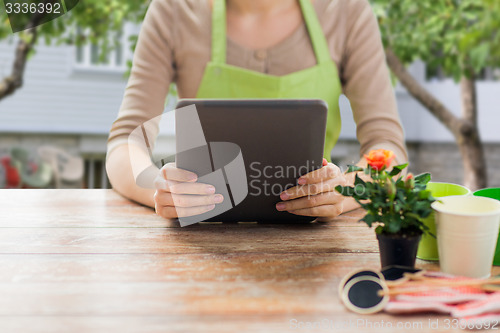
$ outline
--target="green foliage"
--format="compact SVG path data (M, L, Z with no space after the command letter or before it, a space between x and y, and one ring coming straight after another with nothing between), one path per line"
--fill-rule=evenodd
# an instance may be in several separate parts
M375 222L378 226L374 229L377 233L392 234L417 234L429 232L428 228L422 221L432 213L431 205L435 200L426 188L427 184L430 180L430 173L425 173L414 177L411 173L405 178L399 176L395 179L408 164L395 166L390 172L383 170L379 171L369 168L349 167L348 172L364 171L371 176L372 182L366 182L356 174L353 186L337 186L336 190L343 195L354 198L367 213L360 221L365 222L370 228Z
M370 0L381 29L384 46L392 48L396 54L406 65L418 59L424 60L431 72L441 68L445 75L452 77L458 81L464 74L477 73L487 66L497 67L500 62L500 1L495 0Z
M112 38L120 33L125 22L135 23L139 23L143 21L150 0L110 0L106 1L96 0L81 0L70 12L56 19L46 23L37 28L39 37L38 41L45 41L46 44L65 44L82 45L88 43L93 43L97 45L101 53L98 57L102 60L105 59L107 53L114 49L116 43ZM4 1L0 0L0 40L13 36L7 15L4 9Z
M389 171L389 176L393 177L401 173L403 169L407 167L408 165L408 163L406 163L401 165L393 167L392 171L390 173Z
M4 1L0 0L0 40L3 39L7 38L10 34L12 34L9 23L9 20L5 11Z
M361 167L359 167L355 165L349 165L348 168L347 173L359 171L363 171L363 168Z

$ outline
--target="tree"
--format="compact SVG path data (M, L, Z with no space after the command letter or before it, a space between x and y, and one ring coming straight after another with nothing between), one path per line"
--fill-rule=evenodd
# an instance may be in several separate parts
M47 44L69 44L82 45L86 43L93 43L99 45L102 59L115 46L110 36L121 31L124 22L138 23L142 22L150 0L111 0L107 1L95 0L82 0L70 11L64 15L42 25L38 25L43 18L41 15L30 15L26 20L26 30L13 34L4 5L4 0L0 0L0 40L17 37L14 61L11 72L8 76L0 79L0 100L12 94L22 86L25 67L29 56L34 53L38 41L43 38ZM42 0L46 3L60 2L60 0ZM42 1L26 0L37 3Z
M477 122L476 77L485 67L498 66L500 58L500 0L371 0L374 11L378 19L386 52L387 62L393 73L410 94L425 107L452 133L460 150L464 167L464 184L471 189L486 187L487 183L486 163ZM460 83L461 97L461 116L457 116L430 93L407 71L405 66L418 59L423 60L427 65L428 71L432 73L438 70Z

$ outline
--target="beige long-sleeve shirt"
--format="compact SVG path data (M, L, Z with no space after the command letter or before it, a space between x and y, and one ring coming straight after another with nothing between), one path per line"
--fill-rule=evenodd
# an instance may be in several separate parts
M113 123L108 142L108 151L119 145L127 142L127 138L133 129L163 112L165 99L171 82L177 83L179 98L195 98L206 64L210 61L211 49L211 6L208 0L153 0L143 23L134 56L131 73L117 120ZM314 0L313 4L327 40L331 57L337 65L344 93L350 100L357 129L357 137L361 145L361 155L375 147L383 147L394 151L400 163L407 161L403 132L397 111L394 93L391 84L377 23L367 0ZM227 39L227 60L229 64L272 75L280 76L301 70L315 65L317 61L304 23L279 44L267 49L249 50Z

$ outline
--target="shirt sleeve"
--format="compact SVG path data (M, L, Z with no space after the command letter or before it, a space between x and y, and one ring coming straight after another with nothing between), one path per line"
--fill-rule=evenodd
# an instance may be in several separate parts
M169 87L174 77L173 48L173 31L175 27L174 2L165 0L153 0L148 9L139 34L132 65L131 72L118 115L112 126L108 140L108 153L117 146L126 143L130 134L136 128L142 124L162 114ZM151 137L156 137L156 133L150 133Z
M350 101L353 112L353 116L357 126L356 134L361 146L360 155L365 154L370 150L376 148L390 149L394 152L398 163L403 163L408 160L403 131L397 109L395 97L385 59L385 55L377 22L369 3L365 0L348 1L347 7L346 34L344 53L341 64L341 78L345 94Z

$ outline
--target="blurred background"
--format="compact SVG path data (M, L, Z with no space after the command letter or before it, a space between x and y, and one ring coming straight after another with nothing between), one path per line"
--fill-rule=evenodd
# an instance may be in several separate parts
M105 173L105 160L107 136L121 103L140 25L149 1L117 1L103 2L87 0L81 2L69 13L31 31L12 33L6 13L0 11L0 188L106 188L110 186ZM500 47L499 38L500 6L496 0L456 1L408 1L372 0L371 4L379 22L393 77L398 107L405 131L410 157L410 172L431 172L433 181L455 182L474 188L500 185ZM339 143L332 152L333 161L343 167L359 158L359 148L355 135L355 127L347 99L342 99L342 131ZM165 156L174 155L173 131L165 130L161 138L161 153ZM175 87L166 102L166 110L172 110L175 104Z

